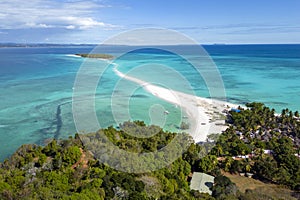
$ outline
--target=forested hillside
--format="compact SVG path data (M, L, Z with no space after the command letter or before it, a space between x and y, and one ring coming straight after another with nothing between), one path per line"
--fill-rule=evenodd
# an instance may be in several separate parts
M285 110L277 117L274 111L259 103L246 104L250 109L243 109L239 112L229 111L228 118L229 128L214 142L209 142L202 144L191 143L187 151L171 164L159 170L142 173L127 173L115 170L107 165L99 162L95 157L99 158L100 154L96 156L94 151L83 144L83 138L98 138L102 133L118 148L134 153L153 152L159 150L171 143L177 133L164 132L160 127L146 125L140 121L123 123L118 129L110 127L85 135L76 135L65 140L53 140L44 146L40 146L27 144L22 146L9 158L0 165L0 199L134 199L281 199L299 199L300 179L299 138L300 126L298 113ZM245 191L240 191L236 184L226 177L226 173L250 177L270 183L276 184L280 187L291 188L287 194L270 194L266 191L249 188ZM193 172L202 172L207 173L215 177L215 185L211 188L212 196L194 191L190 191L189 185ZM123 130L147 133L151 134L158 133L150 138L136 138L127 134ZM193 141L189 134L182 133L181 137L188 141Z

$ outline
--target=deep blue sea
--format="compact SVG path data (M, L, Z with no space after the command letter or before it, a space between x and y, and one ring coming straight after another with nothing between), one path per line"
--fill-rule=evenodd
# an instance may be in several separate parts
M182 118L180 109L161 100L146 92L142 88L135 86L130 83L120 79L113 71L113 65L107 66L107 62L100 60L94 60L71 56L76 53L89 53L95 46L62 46L59 47L0 48L0 162L8 157L21 145L25 143L44 144L48 138L65 138L76 133L72 112L72 99L75 78L78 71L83 64L87 64L103 70L96 92L95 106L98 119L101 127L107 127L128 119L134 120L139 119L151 124L151 118L149 110L154 109L159 105L170 111L164 127L169 130L174 130ZM258 101L276 109L280 113L281 109L289 108L295 111L300 109L300 45L206 45L205 49L212 58L223 80L227 101L238 104L243 104L247 102ZM210 97L209 91L206 86L205 82L185 60L177 56L153 49L132 52L121 57L115 61L120 71L129 73L140 79L159 84L166 87L185 92L190 92L203 97ZM126 46L103 46L97 51L114 55L126 51ZM147 65L149 62L167 66L170 70L162 70L158 67ZM127 102L119 98L113 98L114 110L112 112L112 94L127 97ZM193 46L179 46L175 48L186 48L187 53ZM178 77L169 74L178 71ZM189 54L188 58L193 58L194 54ZM125 113L121 108L128 107ZM136 66L144 66L137 69Z

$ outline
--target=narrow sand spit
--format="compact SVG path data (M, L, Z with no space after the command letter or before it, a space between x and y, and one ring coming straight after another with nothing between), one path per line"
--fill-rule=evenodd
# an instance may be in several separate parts
M192 136L196 143L207 140L207 135L214 133L220 133L226 129L224 113L222 113L224 109L236 108L238 106L227 102L205 98L200 97L184 93L178 91L172 90L157 86L131 76L126 75L121 72L115 67L114 72L119 76L125 79L136 83L142 86L146 91L159 98L173 104L181 107L186 113L190 123L189 129L185 130Z

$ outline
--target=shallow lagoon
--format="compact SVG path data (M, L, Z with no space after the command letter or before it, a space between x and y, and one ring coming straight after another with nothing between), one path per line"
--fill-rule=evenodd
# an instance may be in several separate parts
M76 133L72 113L72 102L73 85L77 71L85 60L79 57L69 56L76 53L84 53L92 50L94 46L68 47L55 48L0 48L0 93L1 97L0 112L0 160L5 159L21 145L25 143L32 143L43 144L46 139L56 137L67 137ZM241 104L251 101L261 101L274 108L278 112L287 107L294 110L300 110L300 45L213 45L204 47L209 52L216 64L223 79L226 91L227 100L233 103ZM116 123L110 109L111 101L111 95L113 91L120 93L128 98L129 102L115 102L128 106L131 118L144 120L149 123L151 122L151 111L158 109L164 109L170 111L169 116L160 116L166 118L165 128L169 130L175 130L183 116L179 108L162 101L147 93L140 88L133 91L126 91L127 86L124 82L116 88L116 84L119 79L112 70L113 66L109 66L99 83L95 102L97 115L102 128ZM148 54L136 52L116 61L121 71L126 72L139 65L155 61L159 63L170 67L181 74L191 85L181 85L170 78L165 78L163 83L166 87L194 93L200 96L208 97L209 93L201 77L194 74L192 68L176 56L154 52ZM154 82L161 82L160 77L161 73L148 67L143 74L135 74L139 78ZM126 47L103 47L101 53L108 53L112 54L126 51ZM95 60L93 63L99 67L106 67L106 62ZM118 115L122 116L124 111L120 110ZM183 46L179 48L192 48ZM162 105L158 107L152 105Z

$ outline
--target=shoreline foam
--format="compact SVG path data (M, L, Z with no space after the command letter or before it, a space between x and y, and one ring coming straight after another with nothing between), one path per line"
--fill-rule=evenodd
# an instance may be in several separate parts
M196 143L206 141L209 134L215 133L219 134L223 132L228 127L225 123L225 118L223 113L222 113L224 109L236 108L238 105L218 100L205 98L196 96L173 90L168 89L154 85L139 79L127 75L119 71L116 64L111 63L115 65L114 72L120 77L140 85L148 92L157 97L168 102L181 107L186 113L189 119L190 125L189 129L185 130L192 136Z

